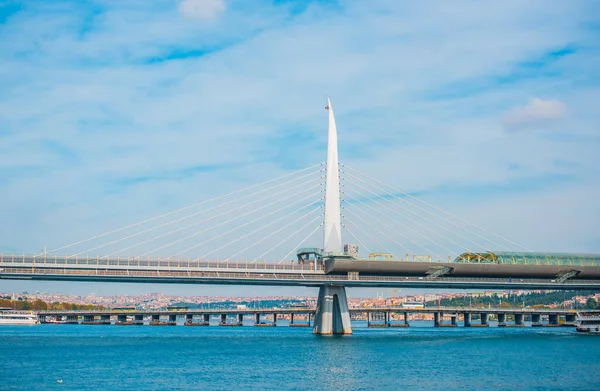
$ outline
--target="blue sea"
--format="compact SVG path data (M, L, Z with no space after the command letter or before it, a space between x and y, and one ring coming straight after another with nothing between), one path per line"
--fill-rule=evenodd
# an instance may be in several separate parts
M0 390L319 390L600 390L600 337L578 334L571 328L435 328L426 323L405 329L368 329L355 321L353 335L324 337L311 334L311 328L269 327L182 327L70 325L0 326Z

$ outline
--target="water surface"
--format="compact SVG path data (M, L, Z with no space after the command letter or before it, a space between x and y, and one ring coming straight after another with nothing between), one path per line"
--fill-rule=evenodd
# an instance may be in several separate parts
M353 336L312 336L310 328L203 327L98 326L82 325L41 325L37 326L0 326L0 390L188 390L192 389L329 390L477 390L486 389L509 390L600 390L600 337L576 334L572 328L556 328L482 329L415 327L407 329L371 329L355 327Z

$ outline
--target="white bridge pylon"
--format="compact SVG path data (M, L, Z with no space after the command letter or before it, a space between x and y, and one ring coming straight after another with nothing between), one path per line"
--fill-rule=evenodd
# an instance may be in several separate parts
M328 98L326 108L328 112L328 143L327 152L325 210L323 249L324 255L328 253L342 253L341 221L340 188L339 173L337 129L333 109ZM345 287L341 286L324 285L319 288L319 292L314 324L313 333L318 334L351 334L352 331Z

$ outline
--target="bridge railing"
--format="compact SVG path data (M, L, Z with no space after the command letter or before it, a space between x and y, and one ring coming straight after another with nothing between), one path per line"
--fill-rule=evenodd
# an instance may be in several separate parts
M245 280L286 281L304 281L308 283L343 283L347 285L356 282L429 282L422 277L388 276L360 276L356 279L349 279L347 275L332 275L300 272L292 273L279 273L275 271L267 272L262 270L256 271L239 271L225 270L221 271L183 270L99 269L53 268L46 267L42 268L2 267L0 274L63 276L102 277L108 277L177 278ZM598 280L569 280L558 283L544 279L479 278L437 277L434 282L476 282L520 284L527 283L533 284L538 283L547 284L551 282L558 287L564 287L573 284L598 284Z
M114 258L81 256L33 254L0 254L0 265L17 264L36 266L61 265L102 267L106 266L181 269L185 270L194 269L230 269L288 271L323 271L322 263L315 266L313 263L298 264L292 260L276 263L264 261L232 260L208 260L204 261L190 260L150 258L142 259L138 257L120 257Z

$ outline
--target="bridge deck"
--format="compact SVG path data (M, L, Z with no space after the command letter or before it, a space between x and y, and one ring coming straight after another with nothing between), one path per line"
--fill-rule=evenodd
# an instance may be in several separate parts
M98 310L68 310L38 311L40 315L54 316L77 315L187 315L202 315L206 314L215 315L225 314L230 315L245 314L243 315L260 314L312 314L316 312L315 308L308 307L306 308L295 308L243 309L207 309L167 310L118 310L114 309ZM485 314L538 314L542 315L557 314L561 315L572 314L576 314L578 311L571 309L543 309L521 308L478 308L456 307L437 307L415 308L393 307L380 307L376 308L352 308L348 310L352 313L364 313L368 312L375 313L379 312L416 313L430 314L435 313L443 313L447 314L458 313ZM586 313L600 313L600 310L590 310Z
M296 286L320 286L327 284L355 287L403 287L426 288L489 289L554 289L577 290L600 290L600 272L596 278L595 271L586 270L575 277L563 280L550 273L544 277L534 276L525 273L522 278L506 275L488 274L484 271L497 269L500 265L474 265L479 271L464 273L430 274L433 269L446 266L450 269L466 265L452 263L365 261L369 267L393 267L393 273L387 272L380 274L370 271L352 271L347 262L342 270L326 272L318 266L310 265L231 262L200 262L165 260L116 259L56 257L48 258L29 256L5 255L0 258L0 279L122 282L193 284L281 285Z

